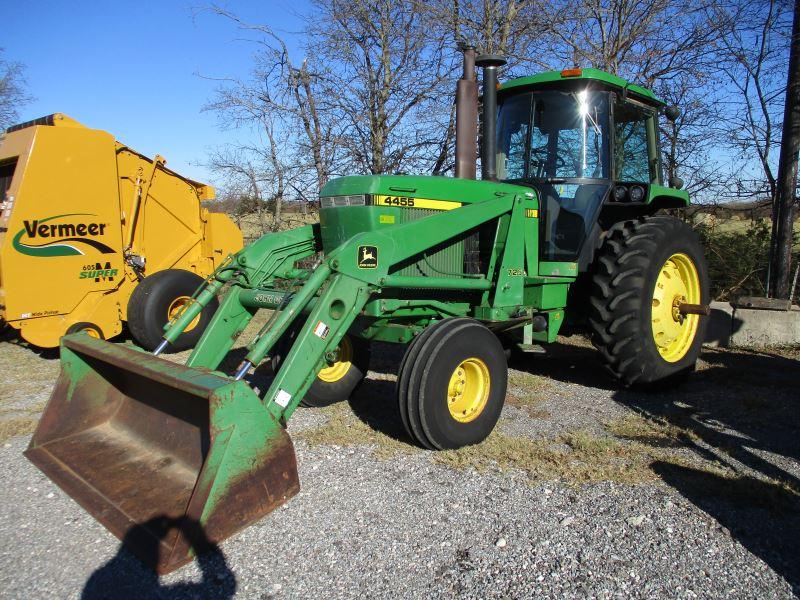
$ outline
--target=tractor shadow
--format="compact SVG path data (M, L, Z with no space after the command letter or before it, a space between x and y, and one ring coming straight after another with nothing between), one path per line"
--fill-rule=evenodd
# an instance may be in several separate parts
M364 380L354 393L349 401L349 405L355 416L374 431L411 446L417 447L409 437L404 428L400 417L396 401L396 381L373 377L375 373L380 377L396 375L406 349L406 345L373 343L370 370L373 376Z
M509 368L547 378L557 382L569 383L598 389L611 390L617 389L600 363L597 351L583 338L575 336L568 338L560 338L559 342L547 345L545 351L540 353L525 353L515 349L511 350L508 360Z
M174 519L161 515L134 527L128 531L115 556L95 571L85 583L81 596L82 600L113 600L217 598L228 599L233 597L238 586L234 573L229 568L225 557L217 545L209 541L199 523L188 519ZM179 528L199 556L195 559L201 572L201 581L190 581L163 585L156 572L149 566L157 563L159 556L159 541L175 528ZM136 545L142 560L127 549L126 545Z
M373 380L368 379L359 387L349 400L349 406L355 416L374 431L415 448L418 448L408 435L405 430L400 417L395 398L395 381Z
M704 349L698 369L681 385L673 389L647 392L617 388L608 378L593 348L579 341L567 340L566 344L549 345L546 354L513 354L509 363L510 367L561 382L611 391L611 399L643 418L678 432L676 441L670 440L670 449L677 452L687 451L698 458L696 467L666 458L652 462L651 468L664 482L710 516L747 550L760 558L791 585L795 593L800 593L800 434L800 353ZM655 455L663 456L664 438L632 435L625 439L652 447Z
M755 477L744 475L734 478L724 477L705 470L692 468L668 462L656 461L650 465L654 472L668 485L674 488L685 498L714 519L722 529L786 580L795 594L800 593L800 505L797 494L778 484L767 482Z
M699 369L681 386L673 390L645 394L623 389L614 393L613 399L648 419L679 428L684 445L709 465L726 469L724 476L716 469L695 468L658 461L651 464L652 470L665 482L727 529L735 539L787 580L797 594L800 590L800 446L797 439L800 428L800 359L767 352L728 351L705 349Z

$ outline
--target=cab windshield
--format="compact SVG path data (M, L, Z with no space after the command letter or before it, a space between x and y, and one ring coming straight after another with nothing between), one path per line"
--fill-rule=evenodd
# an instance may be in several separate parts
M552 90L521 94L507 98L500 106L497 125L498 141L497 169L499 178L504 180L593 179L609 179L610 163L608 137L608 94L604 92L577 91L565 92Z
M540 209L540 254L542 260L561 261L574 261L578 259L610 186L609 96L607 92L546 90L509 96L500 104L497 127L497 171L499 179L531 185L538 191Z

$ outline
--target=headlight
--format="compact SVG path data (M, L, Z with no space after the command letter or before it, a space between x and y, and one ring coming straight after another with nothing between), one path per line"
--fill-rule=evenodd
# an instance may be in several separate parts
M627 190L626 186L615 186L613 189L613 197L614 201L619 202L623 202L626 200Z
M353 206L360 205L362 206L366 204L366 195L350 195L348 196L336 196L320 197L320 208L331 208L345 206Z
M630 189L630 198L632 202L640 202L644 200L645 195L645 191L643 187L639 186L632 186Z

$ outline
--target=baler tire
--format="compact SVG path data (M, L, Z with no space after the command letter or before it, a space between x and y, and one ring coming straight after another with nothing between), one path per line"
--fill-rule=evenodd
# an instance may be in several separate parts
M325 381L317 376L301 402L301 406L312 408L323 407L349 399L362 383L366 376L369 369L371 354L370 345L368 341L352 336L345 336L352 346L352 358L349 368L341 378L335 381Z
M170 308L180 299L191 297L203 282L201 277L191 272L178 269L166 269L145 277L136 287L131 295L127 309L127 326L132 336L142 348L152 351L161 343ZM196 345L212 318L218 307L218 302L215 297L202 311L195 326L179 335L174 343L169 345L165 352L177 352L191 348Z
M479 443L489 435L497 423L504 403L507 383L507 363L503 348L496 336L483 325L471 319L458 318L445 320L428 328L432 331L415 345L416 354L410 358L403 371L408 372L406 385L399 392L400 407L407 406L408 433L419 444L430 449L453 449ZM459 398L464 390L475 391L474 398L462 412L448 399L453 389L460 389Z
M704 304L709 302L709 285L706 263L699 238L689 226L678 219L663 214L617 223L611 227L597 256L589 300L589 322L592 332L592 342L599 352L606 369L614 379L629 387L633 386L643 390L662 390L680 383L693 371L705 336L707 318L698 316L693 336L680 346L673 360L668 360L659 351L654 330L653 309L656 304L656 285L670 261L680 260L693 267L693 283L699 292L699 298L688 301Z
M65 335L68 335L80 332L85 332L92 337L93 337L104 341L105 337L100 327L92 323L86 322L78 322L67 328Z

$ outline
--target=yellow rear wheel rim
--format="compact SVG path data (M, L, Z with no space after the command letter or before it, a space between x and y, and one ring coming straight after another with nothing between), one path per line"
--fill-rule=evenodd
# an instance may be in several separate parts
M653 338L661 357L668 362L676 362L682 359L689 351L696 335L699 322L699 315L681 315L679 309L681 303L701 304L700 278L697 269L692 259L684 253L676 253L669 257L660 269L653 292L651 317Z
M457 421L463 423L471 422L480 416L488 401L490 386L490 376L488 367L484 361L474 356L461 362L453 372L448 384L447 396L448 408L451 416Z
M328 367L322 369L318 375L319 379L327 383L332 383L341 380L348 372L352 366L353 354L353 349L351 341L346 335L340 343L338 349L338 360Z
M167 315L168 321L174 320L186 306L192 302L192 298L189 296L179 296L172 302L168 308ZM186 332L190 331L196 327L200 321L201 315L197 315L184 330Z

